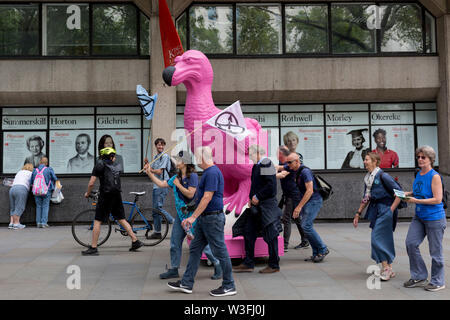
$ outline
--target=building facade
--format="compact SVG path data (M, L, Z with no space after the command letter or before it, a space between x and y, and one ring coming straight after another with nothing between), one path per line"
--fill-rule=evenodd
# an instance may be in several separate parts
M305 164L318 172L333 185L335 192L318 217L324 219L352 218L361 198L364 172L359 154L363 150L375 150L380 142L376 140L383 136L387 148L393 152L391 169L387 169L407 189L411 189L416 164L414 150L421 145L431 145L438 153L437 167L442 174L450 174L448 78L450 74L449 57L450 24L447 2L439 0L366 2L360 1L196 1L175 0L167 1L185 50L194 49L205 52L214 68L213 99L221 109L240 99L244 116L256 118L269 133L270 156L274 157L279 144L289 144L303 155ZM136 1L14 1L0 5L0 104L2 119L0 172L5 177L12 177L26 161L34 161L45 154L61 180L66 200L60 205L51 207L50 222L67 222L88 203L80 202L98 151L98 143L103 134L111 135L124 164L123 191L151 191L149 180L138 173L145 157L154 155L152 140L162 136L171 146L183 131L183 115L186 92L184 86L168 87L162 80L163 61L158 18L158 0ZM146 121L137 102L135 90L138 83L159 95L153 122ZM0 216L0 222L7 222L7 187L0 192L5 207ZM400 212L401 217L412 217L413 207ZM32 221L33 209L31 201L26 217ZM150 204L150 192L144 206Z

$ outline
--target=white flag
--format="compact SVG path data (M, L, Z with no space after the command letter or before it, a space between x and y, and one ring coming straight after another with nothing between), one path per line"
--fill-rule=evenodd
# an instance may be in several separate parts
M244 117L242 113L239 100L237 101L225 109L208 120L206 123L207 124L220 130L231 136L239 141L243 140L247 136L251 133L246 126Z

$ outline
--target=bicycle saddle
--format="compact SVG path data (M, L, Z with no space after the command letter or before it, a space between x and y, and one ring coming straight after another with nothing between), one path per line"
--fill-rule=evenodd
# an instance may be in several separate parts
M130 192L130 194L134 194L138 196L141 196L147 193L144 191L142 192Z

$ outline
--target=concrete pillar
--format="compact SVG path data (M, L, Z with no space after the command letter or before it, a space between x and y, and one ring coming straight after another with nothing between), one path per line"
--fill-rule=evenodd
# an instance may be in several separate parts
M441 85L437 100L438 128L439 163L440 171L446 174L450 174L450 123L450 99L449 95L450 91L450 52L449 48L450 42L450 15L446 14L437 19L437 41L440 67L439 68L439 77Z
M159 26L159 19L158 0L152 0L152 8L150 20L151 24L151 48L150 71L150 86L152 94L158 93L158 100L156 105L152 122L151 135L152 143L151 141L152 150L151 154L155 155L156 151L153 144L156 138L162 138L167 142L167 147L171 146L174 142L171 141L172 132L176 129L176 88L167 86L162 79L162 73L164 69L164 63Z

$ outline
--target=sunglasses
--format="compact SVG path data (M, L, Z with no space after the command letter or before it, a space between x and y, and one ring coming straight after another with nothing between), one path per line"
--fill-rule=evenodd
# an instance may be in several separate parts
M288 164L292 164L294 162L298 160L293 160L285 162Z
M419 159L426 160L427 157L425 156L417 156L418 161Z

